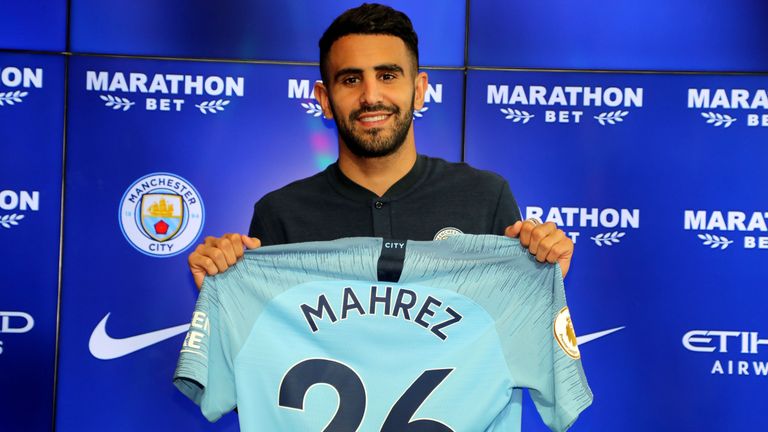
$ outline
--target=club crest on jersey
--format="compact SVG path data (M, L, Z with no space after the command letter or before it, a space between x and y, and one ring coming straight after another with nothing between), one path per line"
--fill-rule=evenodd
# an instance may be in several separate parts
M180 176L169 173L151 173L137 180L128 187L121 201L119 217L122 232L130 244L142 253L155 257L169 257L181 253L195 242L202 230L204 219L204 210L201 198L194 186Z
M576 334L573 326L568 307L563 307L559 312L554 320L553 327L554 336L562 350L570 357L574 359L579 359L580 357Z
M433 240L444 240L457 235L464 234L460 229L453 227L446 227L439 230L434 236Z

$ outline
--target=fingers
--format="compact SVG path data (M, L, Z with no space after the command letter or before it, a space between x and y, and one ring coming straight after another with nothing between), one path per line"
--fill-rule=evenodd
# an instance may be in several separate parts
M540 225L536 225L529 229L525 229L533 223L524 223L525 226L521 235L521 242L525 246L523 236L527 237L527 246L531 254L539 256L538 255L542 240L543 240L548 236L554 233L557 229L556 225L552 222L548 222Z
M519 235L523 225L523 221L517 221L512 225L508 226L505 230L505 236L512 238L517 238Z
M202 286L205 275L216 275L219 271L218 267L210 257L206 256L207 250L206 251L207 246L204 244L200 244L188 258L188 263L196 285L199 290Z
M561 230L555 229L555 230L539 241L537 247L535 255L538 262L544 262L555 263L560 255L556 253L563 250L563 245L560 244L566 237L565 233Z
M240 235L242 243L244 244L247 249L253 249L257 248L261 246L261 243L259 239L254 237L249 237L245 235Z
M206 275L214 275L224 271L236 263L238 259L242 257L244 253L243 248L246 247L252 249L260 246L260 240L235 233L229 233L219 237L206 237L203 244L198 245L194 252L188 258L189 266L196 284L200 288Z

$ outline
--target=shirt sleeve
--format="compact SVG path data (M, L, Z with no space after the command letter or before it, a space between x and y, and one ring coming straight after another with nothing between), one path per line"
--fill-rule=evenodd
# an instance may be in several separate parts
M493 223L492 234L503 235L506 227L515 223L516 221L521 220L521 214L515 199L510 189L508 182L504 181L501 188Z
M252 218L249 230L249 236L257 238L261 241L261 246L266 246L286 243L285 235L279 227L280 223L276 218L276 214L271 205L263 198L255 204Z
M209 421L216 421L224 414L235 408L236 400L233 361L235 354L231 339L227 332L230 326L216 286L216 278L207 277L197 301L188 332L183 343L174 377L174 385L200 407L203 414Z
M508 353L508 363L516 387L527 388L544 423L553 431L565 431L574 423L580 413L592 403L593 395L587 383L582 366L574 329L566 302L563 282L559 265L549 265L537 270L540 284L517 312L512 312L516 317L504 351Z

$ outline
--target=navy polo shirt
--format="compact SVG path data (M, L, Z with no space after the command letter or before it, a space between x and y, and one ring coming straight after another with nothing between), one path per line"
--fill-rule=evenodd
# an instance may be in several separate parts
M248 235L261 239L262 245L331 240L344 237L378 237L417 240L431 240L459 232L477 234L503 234L505 228L520 219L520 212L506 180L494 173L473 168L464 163L451 163L441 159L420 155L412 169L381 197L353 182L343 174L335 162L318 174L292 183L266 195L256 203Z

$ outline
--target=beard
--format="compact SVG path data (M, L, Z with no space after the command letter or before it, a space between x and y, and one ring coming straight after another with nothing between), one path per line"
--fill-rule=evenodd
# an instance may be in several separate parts
M412 98L409 109L404 112L396 105L387 106L383 104L379 104L363 107L350 113L347 119L340 118L337 114L331 101L331 109L334 115L339 136L349 150L358 157L367 158L375 158L388 156L394 153L401 147L405 140L413 120L414 98ZM356 120L363 114L370 112L388 112L394 117L394 125L390 128L373 128L362 130L356 126Z

